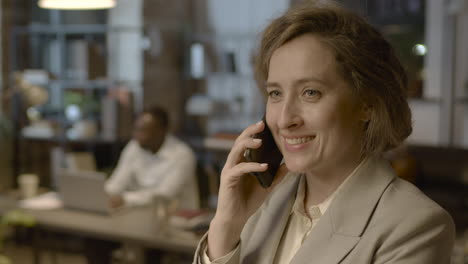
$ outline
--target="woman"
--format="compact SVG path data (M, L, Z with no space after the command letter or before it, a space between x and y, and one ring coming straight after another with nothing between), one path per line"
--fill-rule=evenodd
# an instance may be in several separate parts
M407 90L405 73L391 47L378 32L360 17L335 5L304 4L290 10L270 24L263 34L257 66L258 82L267 94L266 113L266 124L261 122L246 128L236 141L222 170L217 211L207 234L202 240L195 256L195 263L432 263L448 263L454 239L454 226L451 217L440 207L411 184L397 177L387 162L380 157L383 152L399 145L411 132L411 115L405 96ZM272 186L263 190L250 173L264 171L269 165L243 161L243 154L246 148L258 148L262 143L251 137L264 129L265 125L269 127L283 156L284 164L279 171Z

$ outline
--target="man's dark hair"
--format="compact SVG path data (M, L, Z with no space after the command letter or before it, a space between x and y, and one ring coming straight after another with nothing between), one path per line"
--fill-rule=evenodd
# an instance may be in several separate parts
M169 126L169 117L167 111L163 108L159 106L153 106L148 108L147 108L140 114L148 114L152 115L154 119L159 121L161 125L165 128L168 128Z

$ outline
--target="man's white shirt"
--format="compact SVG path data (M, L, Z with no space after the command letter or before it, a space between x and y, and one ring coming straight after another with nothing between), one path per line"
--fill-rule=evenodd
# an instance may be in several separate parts
M111 194L118 194L122 195L126 205L131 206L143 205L151 203L155 196L160 196L172 200L177 198L180 208L189 209L195 209L199 208L198 186L195 175L196 169L196 158L190 147L183 142L168 133L161 147L156 153L152 153L140 147L137 141L132 140L127 144L123 150L116 168L106 184L104 189Z

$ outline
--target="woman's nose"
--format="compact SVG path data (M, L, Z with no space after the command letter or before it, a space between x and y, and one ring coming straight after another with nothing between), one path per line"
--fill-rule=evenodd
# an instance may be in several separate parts
M298 103L293 100L287 100L283 105L281 110L279 114L278 125L280 129L290 129L298 127L302 125L303 124L303 120L301 116L301 112Z

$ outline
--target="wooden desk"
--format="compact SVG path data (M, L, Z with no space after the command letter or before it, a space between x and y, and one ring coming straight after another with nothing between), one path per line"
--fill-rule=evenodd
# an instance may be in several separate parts
M157 249L170 252L192 254L194 253L200 237L190 233L166 226L162 226L158 222L150 207L134 208L122 210L111 215L101 215L93 213L63 208L51 210L40 210L22 209L35 218L37 227L43 229L53 231L58 231L71 234L120 242L127 244L135 245L142 247ZM0 196L0 214L12 209L18 208L16 199Z

